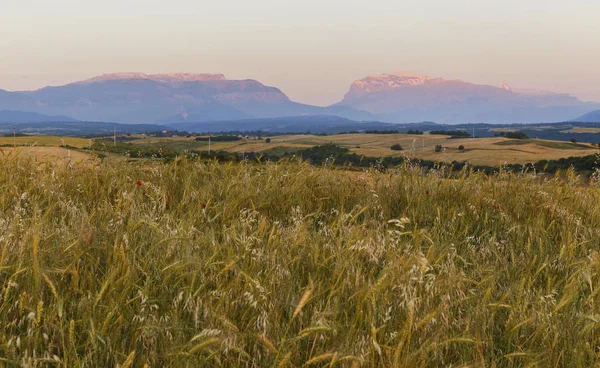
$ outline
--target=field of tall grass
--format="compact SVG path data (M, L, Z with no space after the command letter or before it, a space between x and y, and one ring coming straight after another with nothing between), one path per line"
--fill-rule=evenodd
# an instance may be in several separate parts
M600 190L595 181L584 187L573 172L553 179L532 174L502 173L490 177L466 171L448 180L440 170L427 171L406 166L385 172L352 172L291 161L261 164L194 161L181 157L172 162L108 160L78 165L36 161L30 157L0 156L0 366L84 366L88 367L229 366L233 367L378 366L590 366L600 361Z

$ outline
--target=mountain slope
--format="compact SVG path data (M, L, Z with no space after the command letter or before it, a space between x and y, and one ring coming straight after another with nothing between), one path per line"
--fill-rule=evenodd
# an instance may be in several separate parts
M323 108L295 103L277 88L266 86L254 80L228 80L221 74L168 74L150 75L139 73L121 73L104 75L87 80L56 87L47 87L36 91L20 92L12 92L0 91L0 109L21 110L53 115L58 114L72 116L80 120L93 121L111 121L129 123L166 123L190 121L196 122L201 121L230 120L309 114L320 114L334 112L354 117L367 117L371 114L356 112L350 108Z
M66 116L50 116L32 112L28 112L8 110L2 110L0 113L0 123L9 123L14 124L27 123L50 122L73 122L77 120Z
M478 85L457 80L447 80L416 74L398 73L370 76L354 82L340 103L327 107L310 106L292 101L280 90L253 80L227 80L223 74L164 74L121 73L109 74L62 86L48 87L35 91L11 92L0 90L0 110L28 111L44 115L69 116L80 121L102 121L126 123L154 123L165 124L191 122L226 121L308 115L334 115L354 120L374 120L398 123L407 123L421 121L436 121L442 123L529 123L564 121L600 108L600 104L585 103L570 95L547 92L516 90L505 84L498 86Z
M16 125L17 133L23 133L29 135L56 135L60 136L87 135L94 135L101 134L112 135L114 130L119 134L157 132L170 127L152 124L124 124L112 123L90 122L35 122L33 123L21 123ZM0 135L12 135L14 131L13 124L0 123Z
M600 123L600 110L596 110L583 115L577 118L572 120L572 121L577 122L585 122L596 123Z
M354 82L342 101L334 106L346 106L381 115L387 120L404 123L413 121L430 120L446 123L465 123L472 122L503 123L557 121L564 120L574 116L577 111L589 111L591 105L587 104L568 94L557 94L549 92L524 91L514 90L504 83L499 87L484 85L478 85L457 80L445 80L441 78L432 78L425 75L406 73L389 73L389 74L370 76Z
M346 131L369 129L395 129L396 124L379 122L359 122L337 116L325 115L308 115L304 116L297 116L226 121L193 123L183 123L169 124L170 127L178 130L199 133L234 131L261 131L275 133L303 133L308 131L315 134L322 133L326 133L331 134Z

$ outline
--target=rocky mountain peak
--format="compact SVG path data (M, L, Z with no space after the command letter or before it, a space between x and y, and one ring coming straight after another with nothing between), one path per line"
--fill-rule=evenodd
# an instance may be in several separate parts
M165 83L184 82L207 81L227 80L223 74L217 74L203 73L199 74L191 73L152 74L148 74L135 72L126 72L124 73L114 73L106 74L83 81L78 83L87 84L109 81L128 80L138 80L142 79Z

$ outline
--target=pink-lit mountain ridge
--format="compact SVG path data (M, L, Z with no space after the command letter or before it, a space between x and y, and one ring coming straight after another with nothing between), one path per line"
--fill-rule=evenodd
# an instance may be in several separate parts
M277 88L266 86L256 80L227 80L223 74L161 74L151 75L140 73L120 73L104 75L90 79L56 87L46 87L36 91L10 92L0 90L0 110L13 110L33 112L49 115L64 115L86 121L106 121L130 123L169 123L193 121L212 121L257 118L268 118L281 116L330 114L343 115L350 114L354 117L368 118L370 114L355 112L346 107L325 108L301 104L292 101Z
M567 120L594 108L597 104L584 103L572 95L528 90L517 90L504 83L499 86L479 85L457 80L448 80L410 73L388 73L388 74L369 76L354 82L341 102L336 105L354 108L376 114L386 120L401 122L429 120L445 123L483 122L488 123L508 123L553 122Z
M600 109L600 105L585 103L570 95L514 90L505 84L498 86L478 85L457 80L447 80L409 73L394 73L370 76L354 82L341 102L328 107L317 107L292 101L278 88L267 86L255 80L229 80L222 74L164 74L118 73L105 75L61 86L43 88L35 91L11 92L0 90L0 109L31 112L48 115L68 116L79 120L133 123L159 123L163 124L297 116L302 115L334 115L356 120L376 120L401 123L424 121L436 121L442 123L520 123L548 122L567 120L596 109Z
M198 115L208 119L225 119L247 118L253 115L236 106L250 105L249 110L266 105L276 105L285 104L290 101L281 91L252 80L230 81L221 75L202 74L150 75L139 73L120 73L106 75L57 87L47 87L36 91L11 93L7 98L0 97L0 109L8 109L30 111L53 115L66 115L82 120L94 121L139 122L152 122L170 116L183 116Z

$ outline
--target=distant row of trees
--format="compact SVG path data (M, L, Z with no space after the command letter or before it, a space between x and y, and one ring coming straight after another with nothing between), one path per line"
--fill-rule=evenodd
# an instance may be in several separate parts
M242 138L236 135L216 135L218 136L202 137L198 137L194 139L197 141L203 141L220 142L225 142L238 141L242 139Z
M365 130L365 134L399 134L399 130Z
M429 132L431 133L429 134L436 135L448 135L452 137L450 138L468 138L472 136L467 132L463 130L433 130Z
M518 131L512 131L506 132L502 131L494 134L495 136L499 137L503 137L513 139L529 139L529 138L525 133Z

